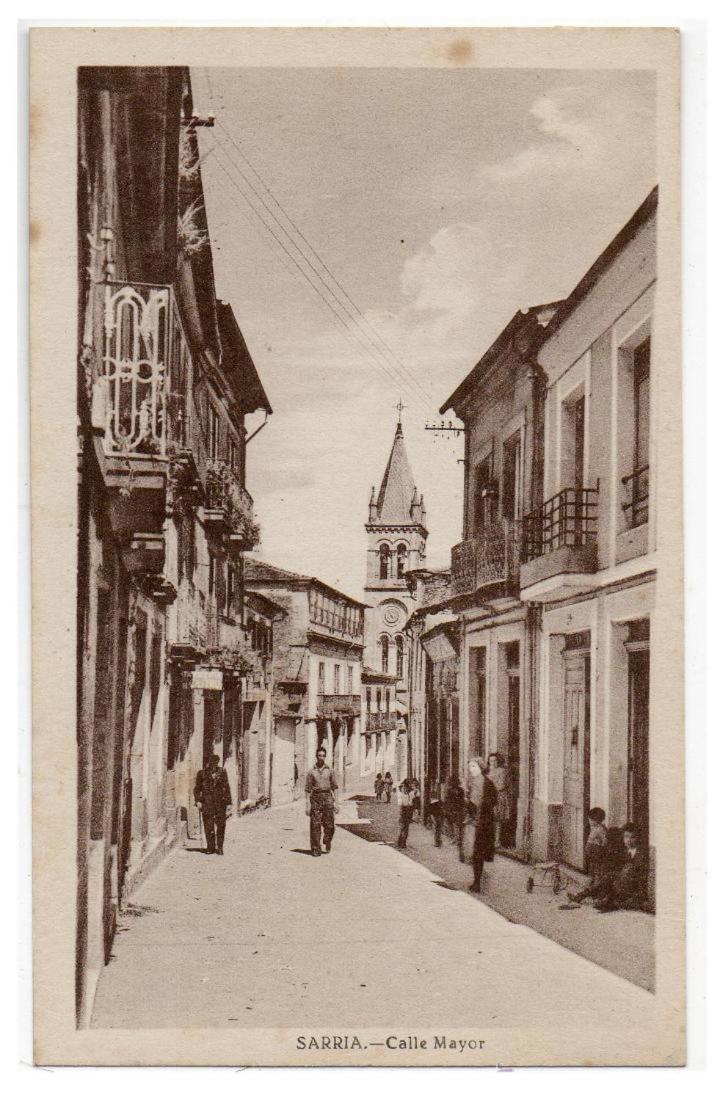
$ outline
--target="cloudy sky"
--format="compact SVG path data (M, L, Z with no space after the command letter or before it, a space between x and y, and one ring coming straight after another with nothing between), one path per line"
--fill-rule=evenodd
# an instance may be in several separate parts
M249 446L248 481L263 529L262 556L280 566L314 574L355 595L361 595L365 566L367 504L371 486L379 485L393 438L399 398L411 465L428 509L428 563L442 565L461 535L462 443L425 432L424 427L518 308L565 296L655 184L653 77L647 73L482 70L212 69L192 71L196 108L216 113L216 128L202 132L203 175L219 297L232 304L275 411L267 426ZM280 226L309 254L286 214L343 287L341 291L311 253L312 273ZM297 263L332 304L333 313L303 277ZM359 331L349 319L356 306L367 324Z

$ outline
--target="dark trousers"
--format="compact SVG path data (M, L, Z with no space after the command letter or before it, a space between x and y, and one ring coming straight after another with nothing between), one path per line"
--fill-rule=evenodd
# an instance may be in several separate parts
M310 844L312 852L321 852L321 832L323 842L327 847L331 842L335 831L334 804L332 794L322 794L311 795L310 818Z
M211 812L204 810L202 814L206 840L207 851L211 853L218 852L222 852L223 848L226 826L226 812L224 808L222 811Z
M413 817L413 806L401 806L400 811L400 831L398 839L398 848L406 848L409 831L409 826Z
M442 841L443 807L441 803L435 802L430 805L429 812L433 827L434 837L434 842L436 847L442 847Z

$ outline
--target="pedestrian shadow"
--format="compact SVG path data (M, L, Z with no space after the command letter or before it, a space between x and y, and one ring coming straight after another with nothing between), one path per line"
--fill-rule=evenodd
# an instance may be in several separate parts
M294 848L288 851L294 853L308 856L312 856L312 850L307 848Z
M190 853L198 853L206 855L209 855L209 850L204 847L185 847L183 851Z

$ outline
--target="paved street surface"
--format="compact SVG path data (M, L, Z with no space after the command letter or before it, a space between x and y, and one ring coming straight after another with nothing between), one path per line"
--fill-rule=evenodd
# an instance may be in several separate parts
M332 853L317 859L309 856L306 819L301 805L255 813L230 823L224 858L189 849L177 849L138 891L123 919L110 962L100 980L91 1026L100 1028L247 1027L393 1027L462 1028L479 1026L524 1028L538 1025L538 991L542 991L542 1026L562 1029L571 1006L574 1028L600 1030L622 1014L627 1031L640 1027L653 1002L651 995L521 925L510 922L464 892L449 890L425 867L383 843L371 843L355 834L358 802L346 802L339 820L351 828L338 828Z
M550 878L513 859L496 855L494 862L486 867L484 875L484 891L479 903L490 907L511 921L522 923L620 976L649 990L654 990L654 959L655 917L648 913L620 911L605 914L597 913L589 899L580 905L570 903L564 890L557 896L552 893ZM472 864L459 862L457 845L444 836L441 849L434 846L433 832L420 824L412 824L405 856L421 863L441 879L448 888L465 891L472 879ZM396 844L398 832L398 808L395 804L377 803L374 797L357 796L359 824L346 827L368 840ZM531 873L536 882L533 893L527 893L526 884ZM471 860L471 839L467 840L467 860ZM572 890L578 889L576 884L569 884Z

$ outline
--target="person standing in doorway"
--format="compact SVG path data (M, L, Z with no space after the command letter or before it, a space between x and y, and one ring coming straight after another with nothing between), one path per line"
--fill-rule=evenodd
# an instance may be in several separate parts
M507 772L504 756L500 753L492 753L488 758L488 777L496 789L497 795L495 810L495 849L501 848L504 839L504 835L506 831L506 824L510 818L510 807Z
M306 802L306 813L310 818L310 843L312 856L317 857L321 856L321 834L326 853L330 853L335 826L335 815L339 809L337 797L338 786L334 771L326 763L327 751L322 745L317 748L315 766L308 771L305 784Z
M486 769L479 758L473 758L469 763L471 808L474 812L475 826L475 835L473 849L473 880L470 890L475 893L480 893L482 875L485 863L494 861L494 814L497 797L496 789L486 773Z
M201 811L206 840L206 850L209 854L216 853L223 856L223 849L228 809L232 802L229 783L226 771L220 764L220 757L213 753L208 764L197 774L194 792L194 799Z

